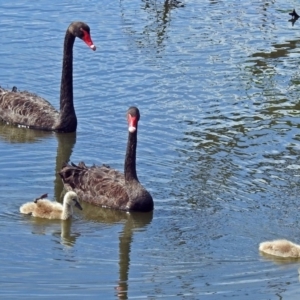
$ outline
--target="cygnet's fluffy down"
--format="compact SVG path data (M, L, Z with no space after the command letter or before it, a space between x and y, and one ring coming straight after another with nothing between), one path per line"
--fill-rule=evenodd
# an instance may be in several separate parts
M20 212L24 214L30 214L35 217L66 220L73 215L73 207L75 206L81 210L82 208L78 201L78 197L76 193L72 191L70 191L65 194L63 201L63 205L58 202L54 202L43 198L47 197L47 194L43 195L35 200L34 202L30 202L23 204L20 208Z
M279 257L288 258L300 258L300 245L298 245L287 240L283 239L279 240L277 240L262 242L259 246L259 250L264 253L267 254Z

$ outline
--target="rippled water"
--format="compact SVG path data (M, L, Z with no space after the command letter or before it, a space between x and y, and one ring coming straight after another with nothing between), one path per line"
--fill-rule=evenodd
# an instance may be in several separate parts
M296 299L300 291L298 273L299 261L282 261L260 256L257 245L266 239L286 238L299 243L299 157L300 153L299 112L300 76L299 69L300 23L291 24L289 14L298 2L290 1L227 1L181 1L185 5L176 7L157 0L121 1L81 1L77 5L65 0L53 5L46 1L32 2L20 1L0 3L1 66L0 83L5 89L14 86L40 94L58 108L63 34L71 21L82 20L90 24L93 41L98 47L96 52L90 51L80 40L74 43L74 92L78 126L77 134L54 134L22 129L0 124L0 202L0 267L0 294L2 298L53 298L59 296L111 299L218 299L226 298L249 299ZM76 162L84 160L88 165L106 163L122 171L126 140L125 112L130 105L137 105L141 112L137 163L139 178L156 200L153 214L129 214L87 206L69 222L39 220L19 214L19 205L47 192L51 198L61 201L63 187L56 174L64 160Z

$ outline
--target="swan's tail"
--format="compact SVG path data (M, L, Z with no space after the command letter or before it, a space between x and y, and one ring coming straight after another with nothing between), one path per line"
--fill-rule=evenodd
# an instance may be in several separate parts
M32 214L36 205L34 202L30 202L23 204L20 208L20 212L24 214Z

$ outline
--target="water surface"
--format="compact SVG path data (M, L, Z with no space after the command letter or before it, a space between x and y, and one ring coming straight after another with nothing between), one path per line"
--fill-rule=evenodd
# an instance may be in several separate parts
M63 35L72 20L82 20L89 24L97 51L93 52L77 39L74 48L74 94L79 127L76 134L43 133L0 124L0 202L0 259L1 263L0 294L3 298L52 298L56 297L108 299L217 299L233 297L240 299L295 299L300 291L298 273L299 261L282 261L260 256L257 244L267 239L286 238L299 243L299 121L299 56L300 34L298 21L293 26L289 14L297 1L254 1L250 3L237 1L182 1L182 5L168 5L162 1L120 1L116 2L106 1L82 1L76 5L64 0L54 6L45 1L30 3L23 1L0 3L1 64L0 85L5 88L17 87L37 93L58 107ZM155 211L150 214L130 214L98 208L85 204L83 212L77 212L73 220L66 222L41 220L21 215L18 208L21 204L47 192L52 199L62 201L63 187L57 175L62 163L69 159L76 163L83 160L89 165L106 163L122 171L127 136L125 114L128 106L137 105L141 113L137 159L139 179L155 198Z

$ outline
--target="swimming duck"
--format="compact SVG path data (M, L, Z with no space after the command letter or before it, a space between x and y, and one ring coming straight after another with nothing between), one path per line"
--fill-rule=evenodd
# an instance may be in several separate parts
M77 119L73 103L73 45L76 37L81 39L93 50L97 50L92 41L90 34L90 29L88 25L82 22L72 22L66 31L64 45L61 83L60 94L60 111L58 111L46 100L36 95L26 91L19 91L14 87L11 92L0 87L0 120L9 124L13 124L29 128L49 131L66 132L72 132L76 131L77 125Z
M20 208L20 212L24 214L30 214L34 217L46 218L51 219L58 219L65 220L73 215L73 207L75 206L81 210L82 208L78 201L77 193L70 191L65 194L63 201L63 205L58 202L54 202L44 198L48 196L45 194L36 199L32 202L24 203Z
M279 257L288 258L300 258L300 245L298 245L292 242L285 239L282 239L278 240L268 241L260 243L259 247L259 251L260 251L267 254Z
M88 167L82 162L77 165L73 164L64 164L62 169L59 173L63 181L66 190L72 190L77 193L81 200L98 206L129 211L135 211L148 212L153 210L154 205L152 197L148 191L142 186L138 179L136 169L136 154L137 140L138 122L140 118L140 113L137 107L130 107L127 112L128 130L128 136L127 147L124 166L124 174L105 165Z

